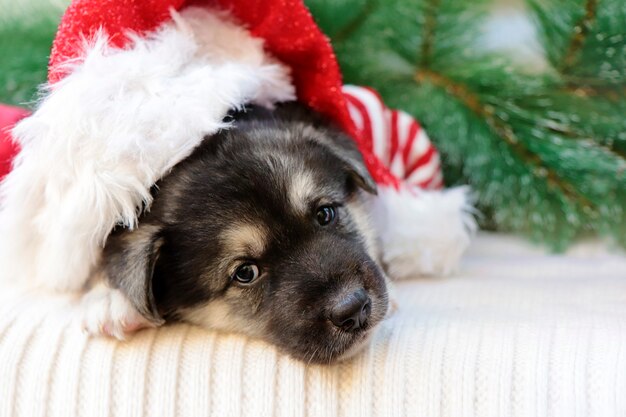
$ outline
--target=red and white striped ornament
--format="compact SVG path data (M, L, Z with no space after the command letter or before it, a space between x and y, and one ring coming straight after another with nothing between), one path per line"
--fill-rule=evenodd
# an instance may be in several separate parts
M439 153L433 145L425 131L413 117L402 111L389 109L384 104L379 94L371 88L349 85L345 85L342 90L347 102L350 115L356 127L363 146L367 151L376 155L382 164L399 180L405 185L418 187L422 189L436 190L443 188L443 175L441 170Z

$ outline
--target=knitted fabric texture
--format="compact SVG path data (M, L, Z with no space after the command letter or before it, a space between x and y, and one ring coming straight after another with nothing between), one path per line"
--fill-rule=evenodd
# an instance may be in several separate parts
M292 416L533 417L618 417L626 414L626 258L608 253L597 244L580 246L567 256L547 256L508 237L479 236L463 264L460 275L445 279L424 279L401 282L396 289L399 311L381 325L369 347L352 361L331 366L307 366L280 353L267 344L235 335L221 334L186 325L167 326L157 330L142 331L127 342L88 337L72 324L72 299L22 293L13 289L0 288L0 417L71 416L233 416Z

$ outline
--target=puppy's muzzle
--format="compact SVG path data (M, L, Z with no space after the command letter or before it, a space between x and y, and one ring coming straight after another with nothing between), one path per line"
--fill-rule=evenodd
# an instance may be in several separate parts
M364 328L366 325L371 313L371 300L364 288L361 288L341 298L330 311L330 321L338 328L347 332L354 332Z

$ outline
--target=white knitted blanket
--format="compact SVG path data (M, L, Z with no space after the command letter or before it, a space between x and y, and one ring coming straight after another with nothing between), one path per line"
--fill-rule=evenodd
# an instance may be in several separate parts
M533 416L626 416L626 258L594 244L582 245L566 256L547 256L508 237L481 235L456 276L444 279L419 279L397 285L398 312L381 327L368 350L352 361L334 366L306 366L279 353L266 344L234 335L219 334L181 324L140 333L126 343L103 339L89 339L71 320L71 299L23 293L11 288L0 288L0 416L290 416L476 416L480 417Z

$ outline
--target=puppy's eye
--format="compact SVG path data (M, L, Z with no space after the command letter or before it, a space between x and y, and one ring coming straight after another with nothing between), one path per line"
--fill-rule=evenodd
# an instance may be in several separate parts
M336 211L334 207L329 205L325 205L318 208L316 213L316 217L318 222L321 226L325 226L331 223L335 220L336 216Z
M259 268L253 263L248 262L239 266L232 276L232 279L245 284L250 283L256 279L259 275Z

